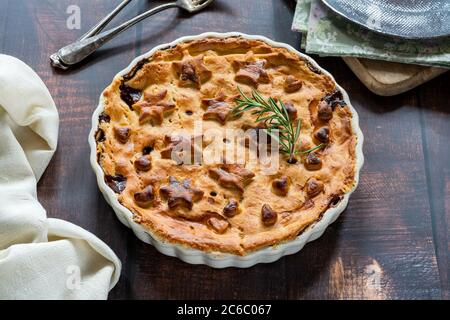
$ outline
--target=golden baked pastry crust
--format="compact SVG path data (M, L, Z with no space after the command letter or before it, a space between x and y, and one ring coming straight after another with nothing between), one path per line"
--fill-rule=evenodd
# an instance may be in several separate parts
M134 220L149 230L160 239L206 251L215 251L244 255L254 250L293 239L307 227L320 219L327 209L335 205L355 184L356 149L357 138L352 127L352 115L336 88L335 83L296 54L282 48L275 48L261 41L235 37L226 39L212 38L181 43L172 48L158 51L140 63L128 75L116 77L104 93L104 111L100 116L98 129L96 133L98 161L105 174L105 182L116 192L119 202L134 214ZM267 176L258 163L235 164L181 164L167 156L183 138L173 134L181 128L193 134L194 121L202 120L203 130L239 129L256 126L255 117L248 112L237 119L229 112L238 94L237 85L248 95L254 87L264 96L279 99L288 104L295 116L301 119L302 127L300 139L302 151L308 149L326 140L327 146L311 154L297 157L298 161L293 164L287 162L287 156L280 154L279 171ZM229 142L221 138L211 141L207 144L224 144ZM246 148L242 142L238 147Z

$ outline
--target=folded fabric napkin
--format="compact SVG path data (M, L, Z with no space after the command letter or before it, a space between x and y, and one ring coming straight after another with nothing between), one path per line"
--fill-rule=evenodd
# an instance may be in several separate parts
M36 185L53 155L57 146L58 126L59 121L56 107L45 85L34 71L18 59L0 54L0 299L106 299L109 291L117 283L122 265L117 257L108 246L92 234L66 221L46 218L45 209L38 203Z
M443 67L450 67L450 37L425 40L406 40L382 35L364 28L347 20L331 11L319 0L298 0L293 23L292 29L307 34L302 41L302 47L308 53L326 56L350 56L404 63Z

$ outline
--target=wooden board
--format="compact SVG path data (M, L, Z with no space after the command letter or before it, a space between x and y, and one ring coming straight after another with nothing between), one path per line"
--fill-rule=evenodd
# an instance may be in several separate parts
M339 58L315 58L348 92L353 105L359 113L361 127L365 136L365 161L359 187L351 197L348 208L320 239L306 245L302 251L271 264L255 266L249 269L234 269L217 270L202 266L193 266L163 255L136 238L133 233L120 223L98 190L95 177L89 163L89 149L87 138L91 125L91 115L97 105L100 92L109 84L116 73L128 65L133 58L159 44L172 41L181 36L210 31L239 31L251 34L258 34L299 47L300 35L290 31L294 2L286 0L265 0L256 5L254 0L229 1L217 0L208 11L198 13L195 17L173 10L160 13L131 29L110 43L79 67L68 72L55 71L50 66L48 57L60 47L78 38L116 5L118 1L98 0L0 0L0 51L20 58L36 70L48 87L58 107L61 121L58 150L38 186L38 195L49 216L68 220L96 234L116 252L123 264L120 281L110 294L110 299L176 299L247 299L343 299L372 298L435 299L450 298L449 264L450 234L450 125L449 92L450 72L404 94L392 97L380 97L369 91ZM74 4L80 7L82 15L82 30L66 29L67 7ZM135 1L121 14L119 19L130 17L161 1ZM249 18L250 12L259 19Z
M344 57L343 59L350 68L369 90L381 96L390 96L402 93L418 86L449 70L448 69L415 65L398 63L351 57Z

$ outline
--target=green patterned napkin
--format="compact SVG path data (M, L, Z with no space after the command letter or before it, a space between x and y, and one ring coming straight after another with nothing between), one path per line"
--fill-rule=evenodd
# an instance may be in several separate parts
M308 53L318 54L324 56L351 56L405 63L444 67L450 67L450 37L442 38L435 40L408 40L396 39L373 32L350 22L332 12L319 0L298 0L295 14L292 29L308 35L302 38L302 47Z
M292 28L293 31L297 31L302 33L306 33L308 29L308 24L311 5L311 1L314 1L312 0L297 0L297 4L295 12L294 17Z

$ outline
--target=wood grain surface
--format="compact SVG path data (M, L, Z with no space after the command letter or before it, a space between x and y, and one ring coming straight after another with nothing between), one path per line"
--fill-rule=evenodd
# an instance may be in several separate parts
M295 2L288 0L217 0L209 9L192 16L173 9L159 14L141 23L107 45L81 65L68 72L53 70L49 64L49 55L79 37L115 6L120 0L0 0L0 52L15 56L29 64L42 78L48 87L58 107L61 124L58 150L38 186L39 197L49 216L68 220L94 233L111 246L124 264L120 281L110 294L110 299L219 299L391 299L450 299L449 241L450 223L450 73L445 74L411 91L395 97L378 97L362 85L340 58L316 58L348 92L352 102L360 116L360 124L365 137L364 151L366 160L359 187L351 198L347 209L321 238L309 244L297 254L285 257L274 263L250 268L217 270L204 266L193 266L161 254L152 247L138 240L131 231L121 224L98 190L93 172L90 167L87 138L91 123L91 114L96 107L100 93L111 81L114 75L129 64L133 58L159 44L172 41L180 36L196 34L207 31L239 31L251 34L259 34L300 48L300 35L290 31ZM131 17L161 1L136 0L119 15L115 22ZM78 5L81 10L81 30L69 30L66 26L68 5Z

